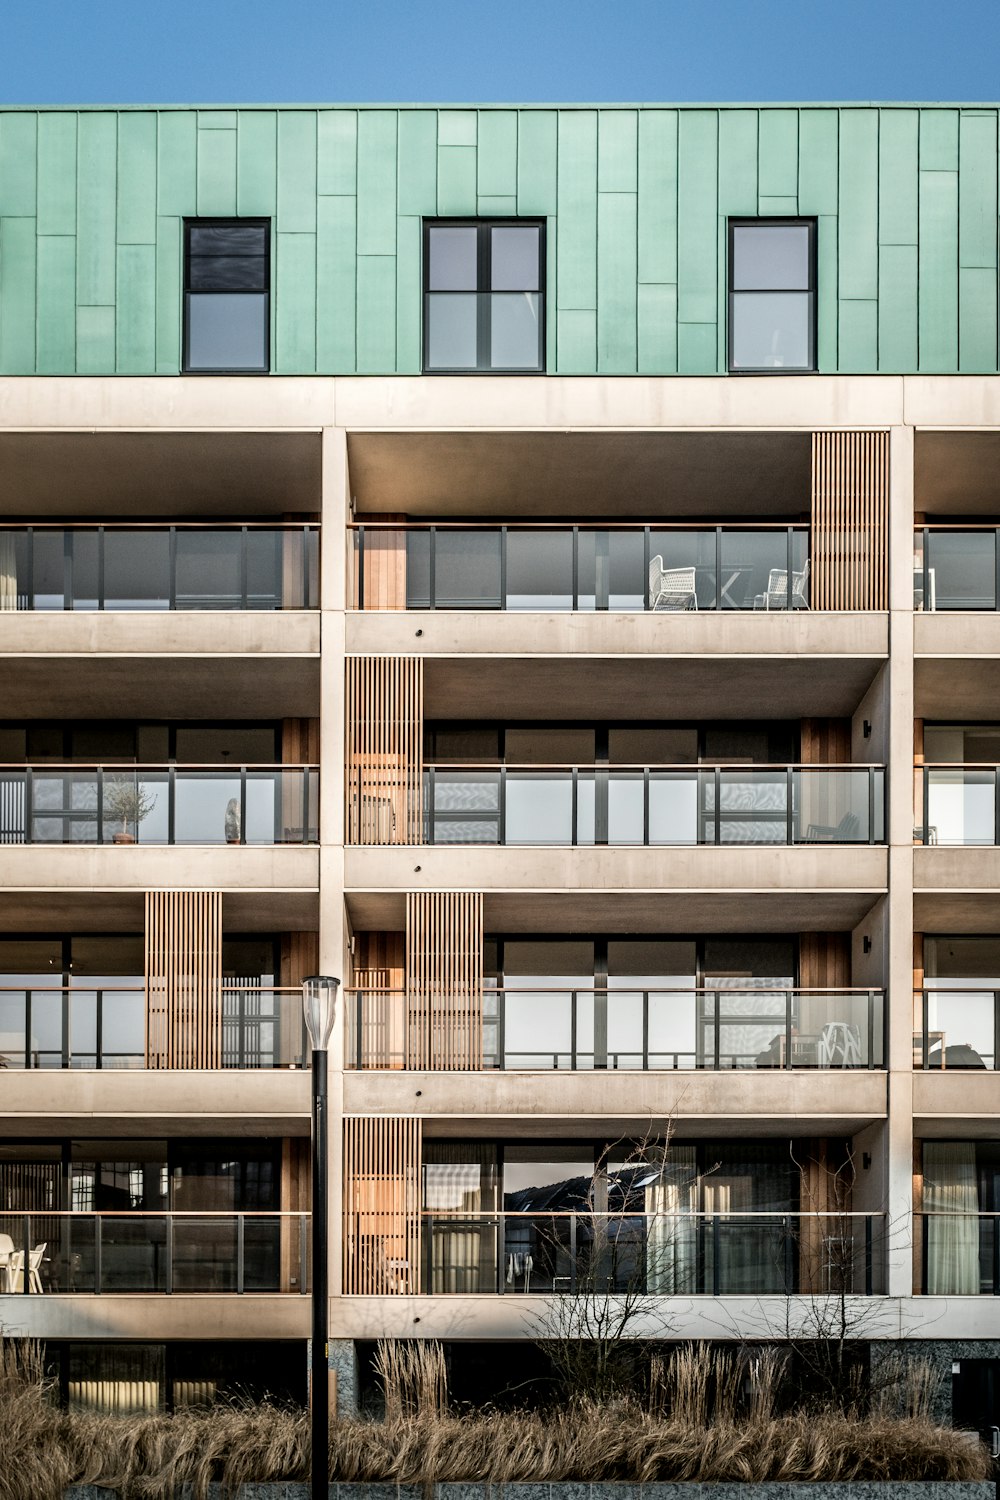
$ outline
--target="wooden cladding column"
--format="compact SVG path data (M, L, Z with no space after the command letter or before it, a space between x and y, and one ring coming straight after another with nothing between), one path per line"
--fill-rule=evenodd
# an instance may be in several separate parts
M431 892L407 893L406 920L406 987L409 1023L408 1028L407 1067L437 1070L480 1070L483 1065L483 895L477 892Z
M346 660L346 773L347 843L364 845L417 844L423 841L422 787L423 773L423 661L416 657L358 656Z
M344 1117L344 1286L344 1295L406 1295L420 1292L420 1227L422 1123L419 1118L392 1116Z
M219 1068L222 1060L222 892L203 890L146 891L145 920L146 1066L150 1068Z
M816 432L812 439L811 549L812 582L810 591L813 610L884 610L888 608L888 563L889 434L885 432Z

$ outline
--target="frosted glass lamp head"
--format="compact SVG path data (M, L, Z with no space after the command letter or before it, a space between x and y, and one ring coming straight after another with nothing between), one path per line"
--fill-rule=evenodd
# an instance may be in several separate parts
M312 1050L326 1050L334 1024L340 979L318 975L305 978L302 983L304 1019Z

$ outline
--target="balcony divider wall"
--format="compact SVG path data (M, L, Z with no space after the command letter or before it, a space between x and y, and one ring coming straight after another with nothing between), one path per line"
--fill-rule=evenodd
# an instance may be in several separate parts
M483 996L484 900L481 892L431 891L406 893L406 1000L409 1018L407 1033L407 1065L411 1068L425 1068L442 1071L483 1069Z
M222 997L222 892L218 890L162 890L145 892L146 1068L219 1068L222 1062L223 1020Z
M818 610L885 610L888 606L888 569L889 433L873 432L815 432L812 441L812 506L811 529L812 607Z
M345 1116L343 1176L344 1210L343 1292L347 1295L406 1295L420 1292L420 1258L422 1122L417 1116Z
M419 844L423 837L423 663L421 657L349 656L346 661L346 773L347 843L352 844Z

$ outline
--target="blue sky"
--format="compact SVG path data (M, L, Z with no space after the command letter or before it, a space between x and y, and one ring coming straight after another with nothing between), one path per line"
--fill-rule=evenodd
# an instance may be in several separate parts
M999 95L1000 2L994 0L723 0L446 0L88 0L3 0L0 46L0 103L96 103L464 101L551 101L988 100Z

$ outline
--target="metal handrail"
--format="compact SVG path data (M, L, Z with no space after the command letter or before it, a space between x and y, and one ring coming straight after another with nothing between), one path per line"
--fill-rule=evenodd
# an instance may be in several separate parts
M428 592L426 601L399 603L391 607L428 609L462 607L457 600L437 600L437 532L469 531L498 537L498 596L466 603L469 607L505 611L508 573L507 540L509 534L547 532L565 535L573 539L572 580L572 610L578 610L581 593L594 599L594 609L603 612L611 608L606 576L602 582L594 577L595 590L581 586L578 539L582 535L609 535L621 532L637 534L643 538L641 574L635 561L634 592L642 594L642 603L634 612L650 611L654 607L648 582L657 539L661 533L699 533L715 537L714 560L677 564L712 573L714 598L701 604L703 611L744 610L757 607L745 598L736 601L729 591L738 578L754 569L722 562L722 542L728 532L759 531L785 537L784 553L766 565L768 575L774 567L785 574L784 601L764 599L769 610L796 610L809 605L794 589L793 575L805 568L807 557L796 552L793 539L802 535L808 545L810 526L803 522L698 522L561 522L556 519L532 522L405 521L401 522L355 521L348 524L348 537L353 533L356 596L352 607L365 610L366 532L428 535ZM723 579L728 566L731 576Z
M650 987L623 983L617 987L521 985L492 986L483 990L483 1028L494 1040L482 1050L483 1071L625 1071L630 1072L828 1069L875 1070L884 1067L887 1017L883 989L870 987L823 989L776 985L761 989L703 985ZM399 988L348 987L345 991L350 1026L344 1065L353 1070L404 1069L434 1072L433 1018L418 993ZM555 996L570 1003L564 1046L542 1050L510 1045L506 1002L511 998ZM693 1050L650 1045L652 1001L674 1002L678 1016L684 1004L693 1008L696 1039ZM631 996L641 997L641 1023L633 1046L613 1048L606 1044L609 1003ZM864 1017L847 1020L834 1014L817 1018L813 1032L801 1034L795 1013L796 998L853 1002L864 1006ZM744 1015L724 1009L727 1000L774 1000L774 1012ZM745 1052L722 1046L722 1026L752 1032ZM592 1006L593 1044L588 1048L581 1045L580 1003ZM839 1029L824 1035L827 1023ZM772 1033L767 1041L760 1038L761 1031Z
M588 1210L502 1210L475 1214L423 1210L421 1221L425 1286L435 1294L435 1274L471 1273L477 1283L483 1270L496 1281L485 1292L575 1293L580 1289L581 1271L586 1274L585 1288L611 1293L636 1288L636 1280L652 1275L646 1294L724 1295L726 1291L721 1251L726 1230L758 1229L780 1233L784 1252L780 1264L770 1256L759 1264L768 1281L780 1272L784 1285L778 1294L793 1295L799 1288L798 1250L806 1249L822 1257L811 1273L830 1284L813 1289L830 1292L853 1290L855 1267L862 1276L864 1295L873 1295L875 1279L875 1223L885 1223L886 1213L767 1210L726 1212L717 1210L632 1211L626 1206L617 1212L595 1213ZM435 1266L435 1243L457 1234L492 1231L493 1245L484 1258L479 1250L466 1266L449 1262ZM657 1268L655 1257L649 1229L665 1225L682 1229L688 1225L695 1237L686 1247L686 1265L680 1266L667 1249L665 1267ZM813 1224L820 1228L828 1222L842 1231L831 1239L802 1247L801 1233ZM644 1270L634 1262L639 1231L654 1253L653 1264ZM619 1273L618 1238L628 1250ZM834 1258L824 1263L822 1256L829 1250ZM856 1237L855 1220L864 1227ZM678 1274L691 1278L678 1285Z
M449 829L470 825L481 834L468 842L508 845L508 782L524 776L565 780L572 788L567 836L545 840L516 840L521 844L578 845L649 845L651 841L651 789L660 780L686 780L700 788L691 836L653 839L657 845L718 845L728 843L881 845L885 838L885 765L864 763L697 763L595 764L432 761L424 764L424 843L435 845L439 823ZM807 823L803 831L798 827L800 791L820 777L829 777L832 787L847 776L867 778L867 793L861 806L848 808L834 825ZM496 807L438 808L436 794L438 777L489 776L498 788ZM609 790L617 782L642 779L642 838L611 838ZM773 787L784 777L782 805L772 808L724 807L724 795L731 787L753 785ZM387 795L385 784L370 785L366 768L358 767L352 779L353 795L360 799ZM723 828L734 823L748 829L765 826L772 836L766 839L725 840ZM588 809L586 827L581 831L580 784L594 787L592 822ZM784 823L784 837L773 837Z
M233 1271L234 1287L224 1289L239 1296L247 1293L246 1220L271 1223L279 1233L286 1221L290 1229L298 1228L298 1246L288 1246L289 1287L298 1280L297 1295L308 1295L308 1226L311 1216L308 1211L266 1210L1 1210L0 1224L16 1221L13 1227L20 1228L20 1251L8 1252L0 1267L0 1294L33 1295L46 1294L41 1285L41 1267L31 1267L31 1255L39 1256L39 1246L34 1244L33 1224L47 1235L41 1249L48 1248L54 1228L60 1236L53 1254L60 1264L56 1286L49 1286L57 1295L64 1290L59 1283L65 1268L67 1293L100 1294L122 1290L155 1295L170 1295L177 1291L219 1293L219 1287L178 1286L177 1243L174 1226L185 1222L232 1226L236 1232L235 1254L226 1266ZM106 1252L114 1250L111 1242L105 1243L105 1228L121 1221L163 1225L163 1258L160 1264L160 1241L146 1241L154 1256L149 1286L121 1288L106 1285ZM260 1294L281 1293L281 1244L274 1255L274 1279L279 1285L255 1288ZM93 1241L73 1243L73 1227L93 1226ZM92 1264L88 1272L84 1271L84 1258L89 1254ZM20 1265L11 1265L11 1254L20 1256ZM91 1284L76 1286L77 1276ZM20 1276L20 1287L10 1284ZM124 1248L134 1250L134 1242ZM297 1279L290 1273L297 1268Z
M123 1051L104 1045L110 1029L105 1018L105 996L132 996L141 1015L145 1034L146 992L143 981L129 985L88 985L85 975L71 985L0 984L0 994L23 998L23 1030L6 1031L0 1049L0 1069L10 1068L10 1056L24 1055L19 1066L30 1072L47 1066L79 1070L84 1060L96 1070L140 1069L146 1066L146 1049ZM223 979L218 992L220 1003L237 1001L239 1008L235 1014L221 1014L222 1050L219 1066L222 1070L308 1068L311 1060L301 1009L301 987L267 985ZM33 1011L36 1000L48 998L60 1006L58 1044L51 1047L33 1046ZM76 1000L93 1006L93 1047L73 1045L73 1007ZM277 1008L269 1014L245 1013L245 997L270 997L273 1004L287 998L291 1003L288 1014ZM274 1027L269 1049L262 1047L258 1036L261 1024ZM19 1036L23 1046L10 1046Z
M318 840L319 766L303 763L200 763L113 761L99 762L42 762L0 764L0 781L5 781L9 791L0 814L0 844L107 844L124 841L138 843L140 824L134 811L106 810L107 790L121 785L138 790L142 776L155 776L154 791L166 790L167 837L146 841L161 845L176 845L177 786L207 775L218 780L239 781L239 796L231 827L223 826L217 839L184 840L185 844L228 843L247 845L248 786L266 776L272 778L274 837L270 841L253 840L261 846L284 844L315 844ZM94 807L35 805L35 779L46 783L61 778L77 777L93 781ZM35 820L61 823L61 838L35 837ZM67 836L75 825L94 825L96 837L76 840ZM289 814L301 819L301 825L289 828L283 823L287 798ZM10 788L20 788L21 798L10 797ZM113 830L122 823L119 837Z
M23 537L18 608L25 611L48 610L36 602L35 533L61 534L63 555L47 559L61 569L60 587L41 597L60 601L50 608L74 613L78 599L85 611L101 611L127 608L175 611L191 609L251 611L318 608L319 523L310 522L269 521L144 521L122 520L90 522L32 520L0 522L0 536ZM178 588L178 534L222 533L240 540L238 559L233 548L233 561L238 563L239 580L236 590L215 594L199 589L192 594ZM114 591L108 604L106 536L135 532L167 539L167 556L158 560L156 579L157 591L137 600ZM252 588L252 562L248 542L253 533L270 533L281 537L280 552L264 590ZM96 545L90 558L78 558L73 542L77 534L95 538ZM290 551L286 538L302 538L299 557ZM82 582L74 576L80 566L85 570Z

